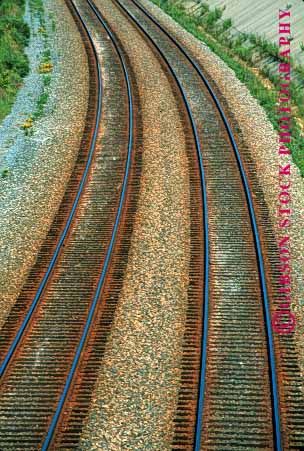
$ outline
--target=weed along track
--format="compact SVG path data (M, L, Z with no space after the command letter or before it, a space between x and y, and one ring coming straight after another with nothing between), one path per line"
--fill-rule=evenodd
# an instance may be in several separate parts
M62 202L35 264L1 332L0 340L1 376L0 403L0 450L99 449L182 451L286 450L287 445L281 370L276 359L270 319L272 282L263 258L266 245L251 193L251 180L239 150L240 139L233 134L237 127L228 120L220 97L189 50L178 42L137 0L66 0L86 47L90 72L90 94L85 128L77 160Z

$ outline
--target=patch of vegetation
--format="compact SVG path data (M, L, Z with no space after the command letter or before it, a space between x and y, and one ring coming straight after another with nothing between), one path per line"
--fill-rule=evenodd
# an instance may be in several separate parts
M7 167L2 167L1 166L0 171L1 178L5 178L9 176L8 175L10 174L10 169Z
M27 135L31 134L32 130L31 131L33 124L33 118L34 117L30 116L21 124L21 127L24 131L26 135Z
M43 90L39 97L37 104L37 109L33 115L33 119L36 120L43 116L44 108L49 98L49 93L45 90L50 84L52 79L50 73L53 69L53 65L51 61L51 54L50 49L46 49L42 55L42 61L37 71L42 74L43 78Z
M32 12L33 13L39 17L41 26L40 28L46 29L45 28L44 12L43 1L41 0L30 0L29 3L30 8Z
M45 28L41 26L42 27L39 27L37 31L39 32L37 33L46 34L46 29Z
M51 81L51 77L50 73L51 73L53 69L53 65L51 61L51 54L50 49L46 49L42 55L42 61L37 71L43 76L43 90L38 100L37 104L37 108L33 116L34 120L39 119L43 114L44 108L48 100L50 94L45 89L50 85Z
M51 27L53 34L56 30L56 25L55 16L53 12L50 12L49 15L49 21L51 21Z
M223 10L220 8L216 8L213 10L208 12L208 14L204 16L203 22L209 27L213 27L218 20L222 17Z
M50 73L51 72L53 68L53 64L49 61L42 63L41 64L38 69L38 72L44 74Z
M29 68L29 62L24 52L24 48L28 43L30 35L30 31L27 25L23 21L25 5L25 0L0 0L0 121L8 114L14 102L18 89L22 84L22 78L28 74ZM44 109L50 95L46 91L51 81L51 77L49 74L53 69L50 50L47 47L48 45L44 14L43 0L30 0L29 3L32 16L39 19L39 23L38 33L44 37L44 45L46 49L42 55L41 63L37 71L42 75L43 85L43 89L37 102L36 111L27 118L20 126L24 131L25 135L31 135L33 132L34 121L42 116ZM4 178L7 174L0 169L0 176Z
M269 55L275 58L279 59L279 46L276 44L267 40L265 37L256 35L252 32L249 36L249 39L252 44L257 47L260 53L265 55Z
M51 76L49 75L45 75L43 78L44 87L48 87L50 84L51 80Z
M251 62L252 60L252 49L249 48L244 46L235 46L233 50L234 50L235 54L237 55L243 60L247 62Z
M45 23L45 15L44 8L42 0L30 0L30 5L33 13L38 17L40 22L40 26L38 30L44 37L44 49L38 71L41 74L43 82L43 88L41 93L38 99L35 112L32 115L32 119L35 121L43 116L45 106L49 98L49 93L47 92L47 88L51 82L51 73L53 69L53 64L51 58L51 54L50 50L48 46L48 38ZM54 15L52 15L52 26L53 32L55 28ZM51 20L51 14L50 17Z
M222 24L222 29L223 31L227 31L230 27L231 29L232 24L232 20L229 18L225 20L224 20Z
M28 74L29 68L28 59L24 53L24 49L28 42L30 35L30 31L27 25L23 20L24 10L24 0L2 0L0 3L0 122L9 113L14 102L18 89L22 84L22 78Z
M51 54L50 49L48 49L44 51L42 55L42 61L45 62L49 61L51 58Z
M37 104L37 108L34 114L33 115L33 119L36 120L43 116L44 108L49 98L49 96L48 92L44 91L43 91L38 100Z
M242 33L237 38L233 37L228 37L223 33L219 33L219 28L214 26L221 16L218 11L210 16L210 11L204 13L202 17L192 17L186 14L183 8L177 4L173 4L167 1L161 3L157 0L151 0L160 7L178 23L197 38L202 41L230 67L234 71L236 75L248 88L251 94L258 100L260 104L265 110L269 119L275 130L279 131L278 122L278 113L277 109L278 91L280 80L277 75L272 73L270 67L264 68L264 74L272 83L274 88L270 89L263 84L263 80L252 70L255 69L252 58L254 52L274 58L277 62L284 60L278 55L279 49L277 45L267 41L265 38L251 34ZM300 168L301 174L304 178L304 138L299 125L297 121L293 118L291 126L292 136L292 142L290 146L295 164ZM303 89L299 89L296 83L291 83L291 94L295 108L299 117L304 118L304 94ZM300 75L304 75L304 71L303 67L293 65L293 70Z

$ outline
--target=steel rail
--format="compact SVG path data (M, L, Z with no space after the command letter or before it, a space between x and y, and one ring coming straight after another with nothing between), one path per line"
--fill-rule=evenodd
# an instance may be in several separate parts
M0 378L2 377L15 351L32 316L39 302L44 289L51 275L58 257L63 244L66 238L68 233L77 207L86 182L87 177L94 154L98 130L102 109L102 105L103 87L102 83L101 70L96 51L90 36L88 35L90 42L91 42L93 51L97 66L98 86L97 113L94 128L94 132L86 165L79 186L77 194L75 198L65 226L48 267L39 286L34 298L26 315L6 355L1 364L0 369Z
M120 50L112 33L91 0L87 0L88 3L100 23L101 23L113 44L122 66L127 87L128 94L129 124L128 149L123 182L115 222L112 231L111 239L106 254L105 261L102 267L93 301L89 311L88 317L69 373L63 390L58 402L58 404L50 425L48 432L42 447L42 451L47 451L50 445L67 396L73 380L89 331L92 321L99 299L108 268L120 221L126 194L131 162L133 142L133 105L131 85L126 65L124 59ZM70 0L77 14L89 35L90 33L79 11L72 0ZM93 42L91 35L90 40Z
M195 139L195 142L199 164L201 179L203 211L204 239L204 284L203 297L204 301L203 322L203 343L206 344L202 347L201 360L201 372L205 375L206 362L207 356L207 339L208 327L209 305L209 242L208 213L207 196L206 181L204 169L202 153L196 125L191 109L190 105L185 92L174 69L167 58L164 53L158 45L149 35L144 28L138 21L126 8L119 0L115 0L125 12L144 34L162 56L174 78L182 95L188 114ZM200 382L200 405L203 401L204 389L204 382ZM199 409L199 419L202 415L202 409ZM205 381L205 377L203 377L202 381Z
M200 67L196 62L173 36L140 4L135 0L131 0L169 39L180 51L194 68L205 85L219 112L226 129L236 157L245 191L253 232L259 272L260 277L264 316L266 328L268 355L270 366L271 389L272 391L271 395L273 415L274 437L275 451L283 451L282 443L280 417L279 400L276 373L276 369L272 328L265 273L260 238L254 211L251 193L242 161L233 133L225 114L215 93ZM202 348L201 371L196 430L195 451L200 451L201 441L201 427L203 412L204 394L206 367L207 330L204 332ZM204 328L207 323L204 320Z

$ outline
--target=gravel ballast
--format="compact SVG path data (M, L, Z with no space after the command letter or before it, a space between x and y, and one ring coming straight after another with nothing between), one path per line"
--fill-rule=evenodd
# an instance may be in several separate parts
M278 242L282 236L282 232L278 226L278 196L280 191L279 184L279 165L291 164L292 224L288 231L291 242L292 286L292 297L293 301L291 309L295 313L297 322L295 336L298 345L299 360L301 367L302 374L304 374L304 349L303 345L304 329L303 285L304 249L304 231L303 227L304 207L304 184L298 168L291 160L290 156L283 158L278 153L278 135L269 121L265 111L250 94L246 86L238 79L230 68L203 43L198 40L184 29L155 5L146 0L139 1L170 32L187 48L193 53L203 68L225 98L230 109L234 113L246 145L250 152L253 161L257 169L257 176L259 184L263 191L265 201L268 207L275 234Z
M159 363L153 367L153 359L156 349L162 349L164 345L164 338L158 335L158 317L154 312L155 334L158 340L157 348L147 339L149 332L145 327L146 321L143 315L136 316L142 298L146 303L141 308L146 310L150 293L143 290L146 284L144 280L150 272L143 268L151 268L144 258L139 259L141 246L137 236L145 236L145 230L141 231L142 218L147 210L153 219L153 210L149 211L146 203L140 204L127 274L116 319L97 386L88 424L79 449L106 450L163 450L170 449L170 432L165 436L163 441L153 439L153 432L161 429L162 418L157 419L157 415L163 416L169 424L171 416L154 410L155 388L153 381L154 376L163 381L165 368L159 372ZM214 82L226 100L230 110L234 113L245 144L257 169L257 177L259 185L262 189L276 236L278 242L281 235L277 225L278 217L278 167L285 162L278 154L278 137L268 119L264 110L250 94L246 86L239 81L231 69L205 45L197 40L150 2L142 0L142 4L171 32L178 37L182 44L191 50L208 75ZM304 214L303 193L303 181L296 165L292 164L293 223L289 231L292 243L293 291L293 302L292 309L297 317L296 339L300 345L303 341L304 321L303 308L301 304L303 291L302 280L304 252L302 219ZM141 363L146 361L141 351L142 344L146 352L151 372ZM299 346L302 367L303 369L303 352ZM142 288L137 287L137 273ZM141 199L144 199L145 191L143 187ZM146 383L150 383L150 388L145 389ZM154 243L153 233L149 239ZM128 37L128 46L132 40ZM125 391L130 394L125 398ZM145 398L152 401L145 403ZM103 5L102 12L106 9Z
M38 31L41 25L38 18L30 10L27 2L25 18L33 30L27 52L30 62L31 71L19 92L11 114L5 119L0 130L1 140L1 165L9 169L8 177L0 178L0 291L0 327L3 324L22 286L28 272L35 260L40 246L47 233L55 213L60 203L78 151L83 130L87 107L88 91L88 73L86 53L78 30L64 2L57 0L44 0L46 33ZM44 75L36 73L41 61L45 50L49 50L53 68L50 83L47 88L48 99L44 107L44 112L35 120L28 137L19 125L37 110L37 106L41 98Z
M110 0L103 2L96 0L96 4L123 45L134 71L139 92L143 125L143 152L141 185L133 234L124 281L101 369L93 396L92 404L79 448L83 450L163 450L170 450L173 430L173 416L175 411L180 375L181 349L187 303L187 289L190 245L189 179L187 158L183 124L177 104L180 100L173 95L171 84L151 49ZM109 69L105 64L104 71Z

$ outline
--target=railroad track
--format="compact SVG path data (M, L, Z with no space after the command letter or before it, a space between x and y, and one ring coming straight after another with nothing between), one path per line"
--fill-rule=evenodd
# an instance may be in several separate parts
M126 264L139 187L140 169L140 150L131 157L132 138L141 140L132 128L133 116L131 86L126 56L93 2L81 0L81 16L73 1L69 1L85 39L91 63L91 80L99 79L97 103L91 88L91 115L95 117L95 127L88 128L84 144L90 143L92 160L86 168L90 184L83 183L84 190L91 185L91 191L83 195L74 189L81 177L84 155L79 164L70 194L66 198L35 267L3 330L2 351L2 391L0 395L0 449L73 449L77 446L113 318ZM181 382L176 414L172 451L206 450L283 449L276 371L261 244L246 174L230 127L213 90L196 62L139 4L132 0L114 0L124 15L136 26L155 51L168 71L183 104L186 126L191 189L191 266L189 270L188 307L185 327ZM117 109L130 119L128 130L117 124L115 144L121 146L118 162L97 174L89 168L93 161L101 168L103 162L94 155L101 109L101 80L97 52L93 43L101 29L111 38L107 46L114 46L117 57L113 66L117 73L117 92L124 92L124 96L113 99ZM109 193L101 216L99 203L109 178L114 173L119 188ZM76 205L72 216L65 211L76 199L84 210ZM90 219L94 225L94 238L91 244L86 233L91 234ZM131 158L129 192L123 209ZM103 137L103 145L112 143L111 138ZM88 22L94 29L94 37L86 26ZM34 296L33 308L28 309L29 300ZM76 270L69 272L74 263L79 259ZM65 237L61 240L59 231L66 231ZM102 293L103 304L96 309ZM50 260L50 248L56 258ZM111 254L115 242L116 256ZM117 162L109 151L109 159Z
M184 360L182 382L176 418L175 436L172 449L176 450L263 449L283 450L281 430L280 411L274 350L267 287L262 254L261 241L255 217L248 181L234 136L214 91L196 62L168 32L138 3L132 0L117 1L124 12L141 28L167 60L170 68L176 75L183 97L187 98L194 125L193 129L198 141L198 150L203 149L201 159L206 175L207 185L203 188L205 219L205 265L204 320L199 384L197 388L197 362L195 332L198 322L191 317L185 336ZM193 393L199 387L199 398L196 411L196 399ZM188 339L192 321L192 339ZM238 241L232 240L235 236L239 237ZM224 188L223 179L227 184Z
M12 313L4 326L1 351L0 436L0 449L6 450L49 449L55 430L61 420L68 395L73 385L73 393L76 397L85 376L86 388L93 381L101 358L97 351L102 351L104 337L95 330L103 307L99 306L107 272L111 269L115 281L115 267L111 261L114 244L119 248L128 238L127 232L122 240L118 238L118 231L122 224L126 226L132 217L134 196L128 188L128 181L132 184L135 172L130 163L137 158L133 154L133 103L130 80L124 59L110 31L89 2L92 22L97 21L98 29L94 36L83 20L75 4L72 0L69 5L82 34L88 53L91 76L90 103L87 120L87 129L82 142L82 148L65 198L38 260ZM104 97L102 110L102 77L96 41L99 32L110 38L107 51L112 53L113 84L116 84L116 95ZM77 406L77 418L79 429L89 403L90 394L82 390L81 400ZM65 438L68 448L78 437L76 428L72 418L70 428L65 423ZM108 329L116 307L113 303L104 308L104 334ZM111 110L116 112L114 120L105 107L111 101ZM101 132L101 120L104 127L112 133ZM39 277L44 268L46 273ZM74 416L72 411L66 417ZM127 253L127 245L122 252Z

